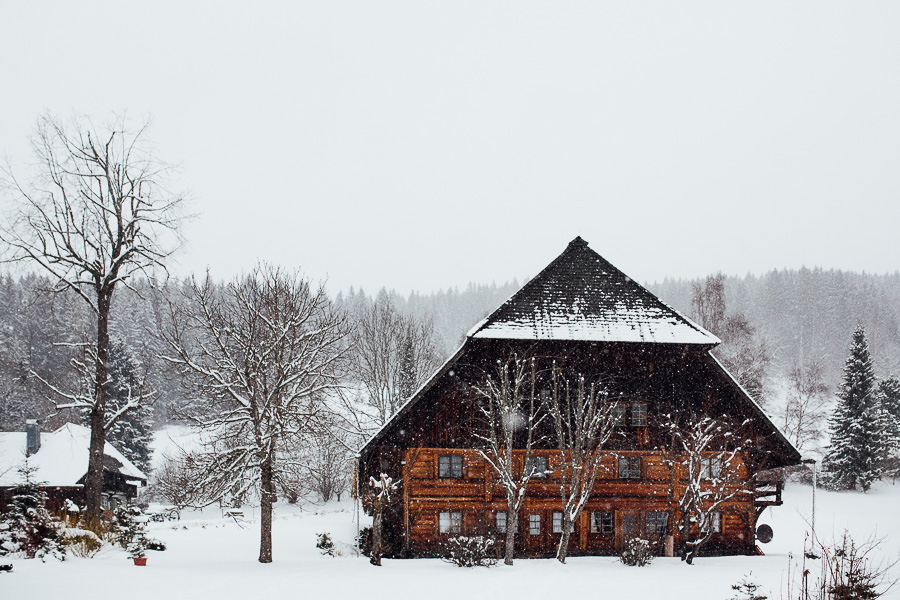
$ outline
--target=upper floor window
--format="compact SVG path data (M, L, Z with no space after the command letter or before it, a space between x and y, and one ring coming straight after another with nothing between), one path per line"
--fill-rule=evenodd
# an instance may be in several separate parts
M591 533L600 533L605 534L613 532L613 512L591 512Z
M462 463L462 455L441 455L438 460L439 472L439 477L444 478L462 478L463 474Z
M458 534L462 533L462 513L454 511L445 511L439 513L439 532L443 534Z
M532 477L545 477L549 470L549 466L548 457L545 456L531 455L525 464L525 473L532 473Z
M715 479L721 474L722 462L719 457L702 457L700 464L700 477L706 479Z
M646 403L632 403L631 426L647 426L648 416Z
M612 420L615 425L624 425L626 416L626 404L622 403L615 403L612 408Z
M645 515L645 533L649 535L661 535L666 533L667 529L668 513L664 511L648 511Z
M641 478L641 458L633 456L628 457L624 456L619 458L618 467L618 474L619 478L632 478L637 479Z

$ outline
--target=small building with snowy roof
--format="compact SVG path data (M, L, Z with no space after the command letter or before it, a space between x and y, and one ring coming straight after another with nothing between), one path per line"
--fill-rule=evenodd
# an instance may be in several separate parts
M4 510L15 489L22 484L21 468L27 463L33 470L32 479L40 484L47 494L51 508L60 508L68 499L82 507L84 503L84 481L88 468L90 437L90 429L80 425L69 423L52 432L42 433L37 421L28 421L25 432L0 432L0 511ZM110 443L106 442L104 450L104 463L102 496L103 508L112 510L118 505L136 497L140 487L146 485L148 477Z
M513 357L530 357L543 374L554 370L611 383L617 422L614 433L603 447L602 468L583 512L574 525L569 554L612 554L620 552L629 537L642 536L662 545L664 537L677 535L673 522L681 518L671 501L686 485L671 472L673 439L664 421L674 415L707 416L732 423L745 442L733 461L740 488L715 514L715 529L704 551L719 554L753 552L757 522L765 508L781 504L781 484L776 470L800 463L800 454L710 351L721 341L610 264L578 237L553 261L509 299L470 330L460 348L360 449L358 476L362 486L383 471L401 484L383 519L388 556L435 555L450 535L504 535L507 499L485 443L489 426L481 409L486 381L498 363ZM535 433L529 461L540 466L540 473L527 486L516 534L516 553L527 556L554 556L560 535L562 459L547 419ZM524 467L525 433L519 431L513 443L521 474Z

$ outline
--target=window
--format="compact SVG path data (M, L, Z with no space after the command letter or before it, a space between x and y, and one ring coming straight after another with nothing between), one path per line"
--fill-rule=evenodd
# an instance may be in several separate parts
M636 403L632 405L631 426L647 426L647 403Z
M722 462L719 457L706 457L701 458L700 473L701 478L708 479L713 479L719 477L721 470Z
M594 533L608 534L613 532L613 512L591 512L591 532Z
M712 533L721 533L722 529L722 521L720 512L713 512L709 518L709 527Z
M541 531L541 518L540 514L530 514L529 517L529 535L540 535Z
M447 511L439 513L439 532L443 534L457 534L462 533L462 512L451 512Z
M546 474L549 470L548 458L545 456L540 456L533 455L529 456L525 466L525 473L533 473L532 477L536 477L541 478L546 476Z
M552 533L562 533L563 525L563 513L560 511L554 511L552 514L552 530L551 528Z
M624 425L625 421L626 411L626 405L621 403L615 403L612 409L612 413L613 423L616 425Z
M637 479L641 478L641 457L619 457L618 472L619 478L632 478Z
M507 512L498 512L495 515L496 533L506 533L507 529ZM518 531L518 527L516 525L515 530Z
M668 513L663 511L648 511L645 515L645 533L649 535L662 535L666 533L667 527Z
M439 478L462 478L463 474L462 463L462 455L441 455L439 458Z

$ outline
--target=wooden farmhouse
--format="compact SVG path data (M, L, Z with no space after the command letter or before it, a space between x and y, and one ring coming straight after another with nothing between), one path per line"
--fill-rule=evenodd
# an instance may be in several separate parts
M484 454L484 420L476 408L483 382L493 365L511 355L535 357L540 369L553 368L613 382L617 426L603 449L602 465L591 496L574 527L569 546L569 555L617 554L629 536L654 540L662 552L664 536L679 537L672 524L680 518L670 499L684 488L684 473L670 466L675 446L662 423L674 413L727 418L745 443L728 466L737 474L738 493L720 506L711 523L712 535L703 551L709 554L751 554L756 546L757 520L766 507L781 504L781 481L776 470L800 463L799 453L710 352L720 340L663 302L590 249L585 241L577 237L551 264L469 332L462 346L361 449L359 463L361 487L384 472L400 483L382 517L387 556L425 556L438 554L443 540L454 535L501 535L505 529L506 495ZM516 532L517 556L554 556L561 531L562 502L558 477L561 452L550 435L541 438L531 458L541 469L528 485Z
M54 431L42 434L37 421L28 421L25 432L0 432L0 513L5 511L22 482L20 471L26 461L33 470L32 479L39 483L47 495L48 507L55 512L70 502L80 506L84 505L84 480L88 469L90 437L90 429L79 425L68 423ZM104 452L102 496L102 507L106 510L114 510L118 505L127 503L137 497L139 488L146 485L148 477L110 443L106 442Z

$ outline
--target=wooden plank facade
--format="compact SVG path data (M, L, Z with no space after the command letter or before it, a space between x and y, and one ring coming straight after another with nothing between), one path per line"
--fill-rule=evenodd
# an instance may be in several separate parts
M709 352L717 339L662 304L663 327L693 327L683 336L675 328L674 341L662 343L653 340L655 322L648 317L635 325L650 341L594 334L594 330L613 331L616 319L638 320L654 312L656 298L641 288L630 290L614 269L577 239L559 258L469 335L462 347L361 450L359 472L362 483L383 471L400 482L399 494L384 519L389 556L426 556L438 553L443 540L452 535L488 535L502 537L507 499L494 471L483 456L479 433L486 429L477 409L477 387L497 359L512 354L533 357L541 369L553 368L614 381L618 399L627 412L604 448L600 473L570 541L569 554L614 554L621 550L625 538L636 535L660 542L673 528L665 521L673 506L671 498L683 489L684 472L670 469L672 444L662 424L667 415L680 411L726 418L740 426L740 437L752 443L734 459L739 493L720 507L716 531L704 551L718 554L749 553L754 549L756 520L764 507L781 503L779 481L759 475L799 462L799 454ZM546 424L533 456L544 457L547 472L529 483L517 526L517 556L554 556L560 533L560 453ZM594 305L577 299L578 310L593 310L595 330L579 326L577 335L565 336L552 328L567 315L543 320L530 337L500 322L499 316L538 312L529 302L541 302L544 296L552 296L556 308L573 298L588 298ZM616 314L623 295L633 306L642 303L651 308ZM506 335L511 329L518 340Z

